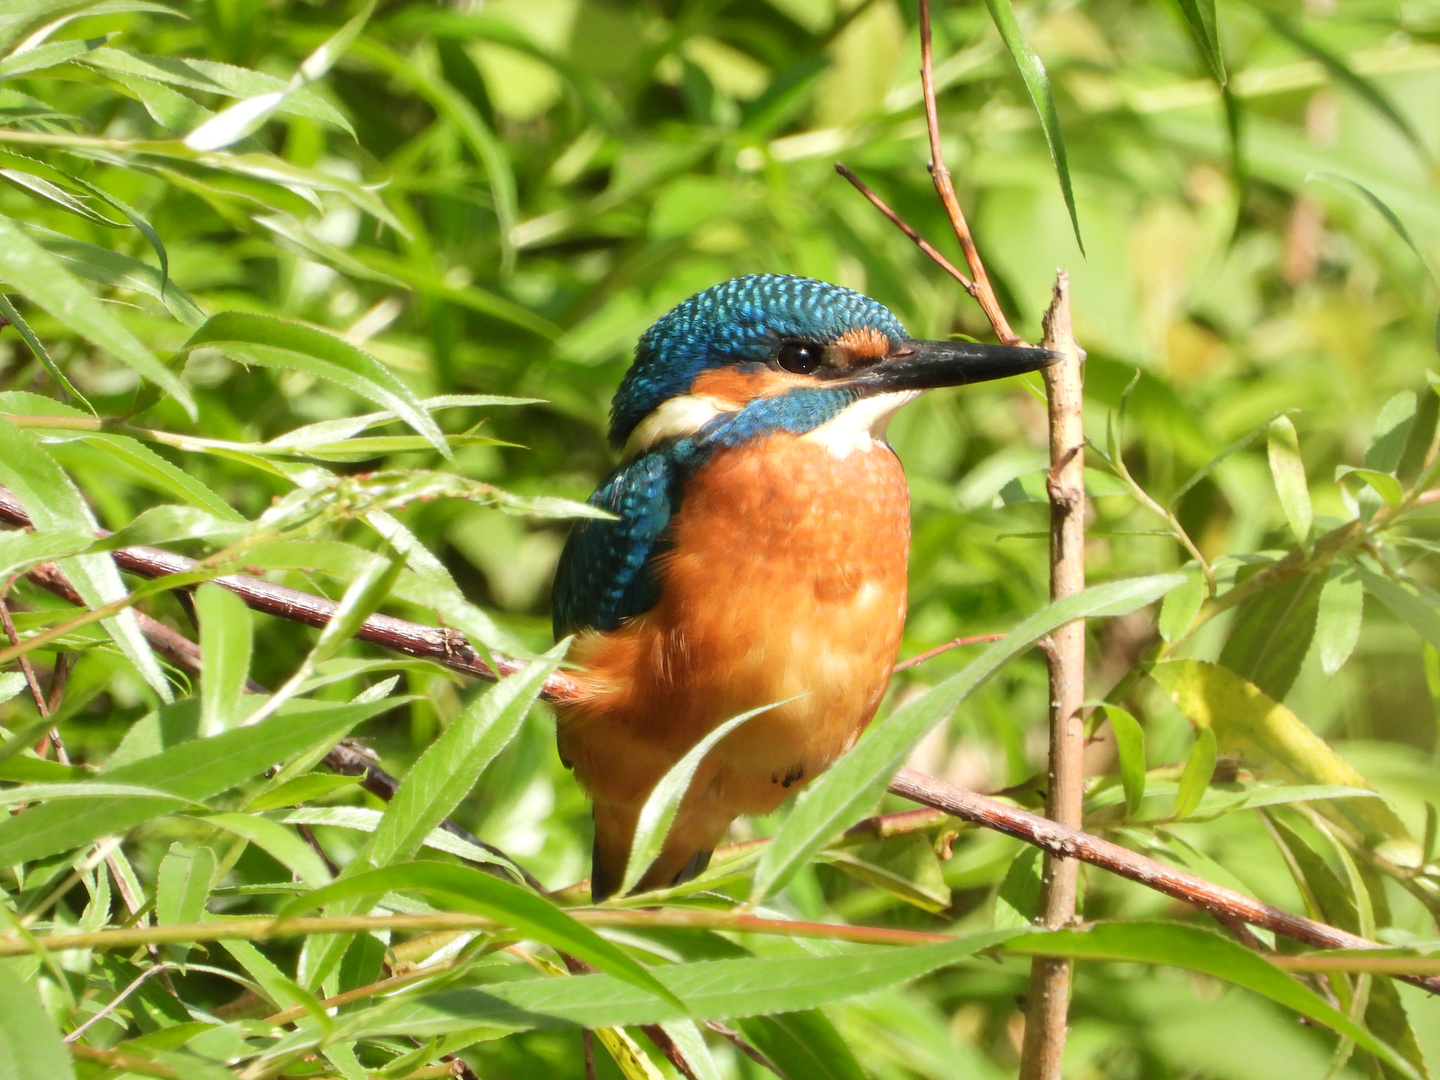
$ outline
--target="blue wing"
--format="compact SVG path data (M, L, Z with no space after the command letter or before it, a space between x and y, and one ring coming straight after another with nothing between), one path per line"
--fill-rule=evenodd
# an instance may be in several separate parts
M654 560L669 547L668 525L679 504L682 468L673 453L649 452L622 466L606 478L587 502L617 515L617 520L582 519L575 523L560 558L553 593L553 625L557 637L587 629L614 631L624 619L646 612L659 599L659 586L654 574Z

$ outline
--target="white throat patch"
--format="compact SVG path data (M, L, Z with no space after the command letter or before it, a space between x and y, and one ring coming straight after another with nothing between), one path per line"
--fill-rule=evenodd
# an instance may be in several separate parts
M701 395L682 395L665 401L638 424L627 440L622 456L626 460L636 457L662 440L687 436L693 434L716 417L733 410L715 398Z
M856 452L867 452L884 443L888 423L897 410L920 396L923 391L901 391L860 398L824 424L805 434L802 438L818 442L834 457L843 459Z

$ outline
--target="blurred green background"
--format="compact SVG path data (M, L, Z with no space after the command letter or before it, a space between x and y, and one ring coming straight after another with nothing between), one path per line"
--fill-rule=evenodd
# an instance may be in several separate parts
M175 365L197 402L195 418L32 294L15 260L0 260L4 293L97 414L155 433L152 449L249 519L322 469L349 476L390 468L447 468L521 496L585 498L613 461L604 437L609 399L645 326L691 292L744 272L802 273L858 289L891 306L914 336L991 335L976 305L832 171L840 159L946 253L955 249L928 178L915 7L892 0L510 0L383 3L332 68L239 142L199 151L178 141L231 101L276 89L359 8L355 4L265 0L84 4L10 0L0 28L0 214L95 291L121 325L162 359L178 351L203 316L233 310L315 323L371 353L419 396L490 393L540 401L436 409L456 460L411 445L281 459L185 441L189 436L248 445L375 408L362 396L304 371L243 366L213 350L188 353ZM984 4L936 3L935 50L945 156L1004 305L1032 341L1057 267L1069 270L1086 365L1087 429L1099 446L1125 397L1117 444L1137 482L1163 504L1237 439L1255 437L1183 492L1174 516L1223 579L1295 543L1267 463L1265 423L1290 413L1321 532L1358 512L1335 467L1361 464L1385 402L1407 390L1432 403L1426 376L1437 364L1440 234L1440 1L1218 2L1223 89L1179 6L1158 0L1058 0L1017 6L1020 28L1047 68L1069 163L1082 255L1038 113ZM906 657L963 635L1002 632L1046 602L1045 412L1036 381L930 394L896 418L891 436L909 474L915 511ZM1324 1077L1334 1038L1222 983L1161 968L1082 967L1066 1075L1108 1077ZM1440 792L1440 661L1412 627L1369 598L1357 650L1331 679L1313 648L1281 697L1389 799L1416 838ZM1024 963L969 966L826 1010L866 1073L880 1079L1006 1076L1015 1067ZM567 523L443 498L396 511L516 651L549 647L548 589ZM589 810L553 749L553 721L539 707L455 818L557 888L587 873ZM1010 666L920 747L913 765L984 792L1021 784L1044 767L1045 673L1035 654ZM826 864L809 867L775 903L790 913L920 927L984 927L1018 843L968 830L934 869L948 895L937 914ZM1298 911L1305 903L1258 814L1119 829L1119 837ZM396 670L413 698L362 728L388 769L400 775L475 693L429 665L388 663L335 673L312 697L342 702ZM158 699L120 654L95 647L80 655L60 715L72 759L100 763ZM1183 567L1189 558L1168 525L1104 469L1092 458L1089 575L1094 582ZM174 488L85 440L50 437L51 450L111 530L176 497ZM466 1051L481 1077L581 1076L577 1036L535 1032ZM1153 610L1094 627L1091 695L1099 699L1158 644ZM1193 728L1151 683L1131 694L1153 770L1185 760ZM1432 912L1411 892L1369 869L1381 935L1396 943L1437 938ZM278 687L314 639L303 627L257 616L253 678ZM1095 873L1087 877L1087 916L1190 918L1166 900ZM33 349L11 329L0 333L0 389L66 400ZM1425 560L1440 535L1419 509L1391 553L1428 605L1440 581ZM279 874L254 848L232 867L212 911L269 910L232 887ZM204 832L161 820L136 833L131 858L148 881L169 844ZM1401 985L1418 1044L1440 1067L1440 1005ZM932 685L975 654L950 652L896 678L892 700ZM207 1010L235 994L225 981L198 973L177 981ZM1198 631L1184 655L1216 660L1229 632L1225 616ZM346 576L294 571L276 579L339 597ZM342 865L359 845L353 830L319 828L324 846ZM759 1077L763 1070L718 1045L724 1076ZM324 535L375 549L369 528L343 523ZM169 265L163 290L156 248L115 199L154 228ZM35 716L23 695L1 708L14 731ZM184 628L182 605L162 596L146 608ZM19 608L34 613L59 603L21 585ZM1112 742L1092 744L1094 771L1114 773ZM316 802L380 806L350 786ZM1339 1075L1371 1075L1379 1066L1358 1056ZM434 613L402 602L386 610L433 622Z

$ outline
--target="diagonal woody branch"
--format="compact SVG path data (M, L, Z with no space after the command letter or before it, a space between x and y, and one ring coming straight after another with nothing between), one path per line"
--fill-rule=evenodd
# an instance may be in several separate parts
M1119 845L983 795L961 789L908 769L902 769L891 783L890 792L980 826L1001 832L1058 856L1086 862L1208 912L1221 921L1240 921L1320 949L1382 949L1380 944L1259 901L1141 855ZM407 656L433 660L455 670L491 681L496 677L458 633L383 616L372 616L356 637ZM323 626L334 612L334 602L245 575L228 575L217 582L237 594L253 609L313 626ZM157 548L141 547L113 552L117 564L139 576L157 578L186 571L195 561ZM19 527L30 527L29 516L10 491L0 487L0 520ZM542 696L550 701L567 700L577 692L572 678L558 672L547 681ZM1414 977L1407 980L1440 995L1440 977ZM522 661L506 660L499 665L507 673L523 667ZM170 630L172 649L184 650L174 639L194 645Z

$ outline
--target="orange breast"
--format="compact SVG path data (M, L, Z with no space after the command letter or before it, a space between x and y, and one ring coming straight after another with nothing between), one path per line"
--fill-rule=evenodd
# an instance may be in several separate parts
M899 460L883 442L838 459L813 439L777 434L716 455L687 485L680 510L672 521L673 549L658 566L662 598L655 608L611 633L586 632L572 650L591 696L560 711L560 749L596 802L597 822L608 813L629 816L673 763L715 726L748 709L795 698L745 723L712 751L696 777L676 828L689 829L691 850L712 846L736 814L770 812L799 784L826 768L851 745L878 707L897 653L905 614L909 521L908 492Z

